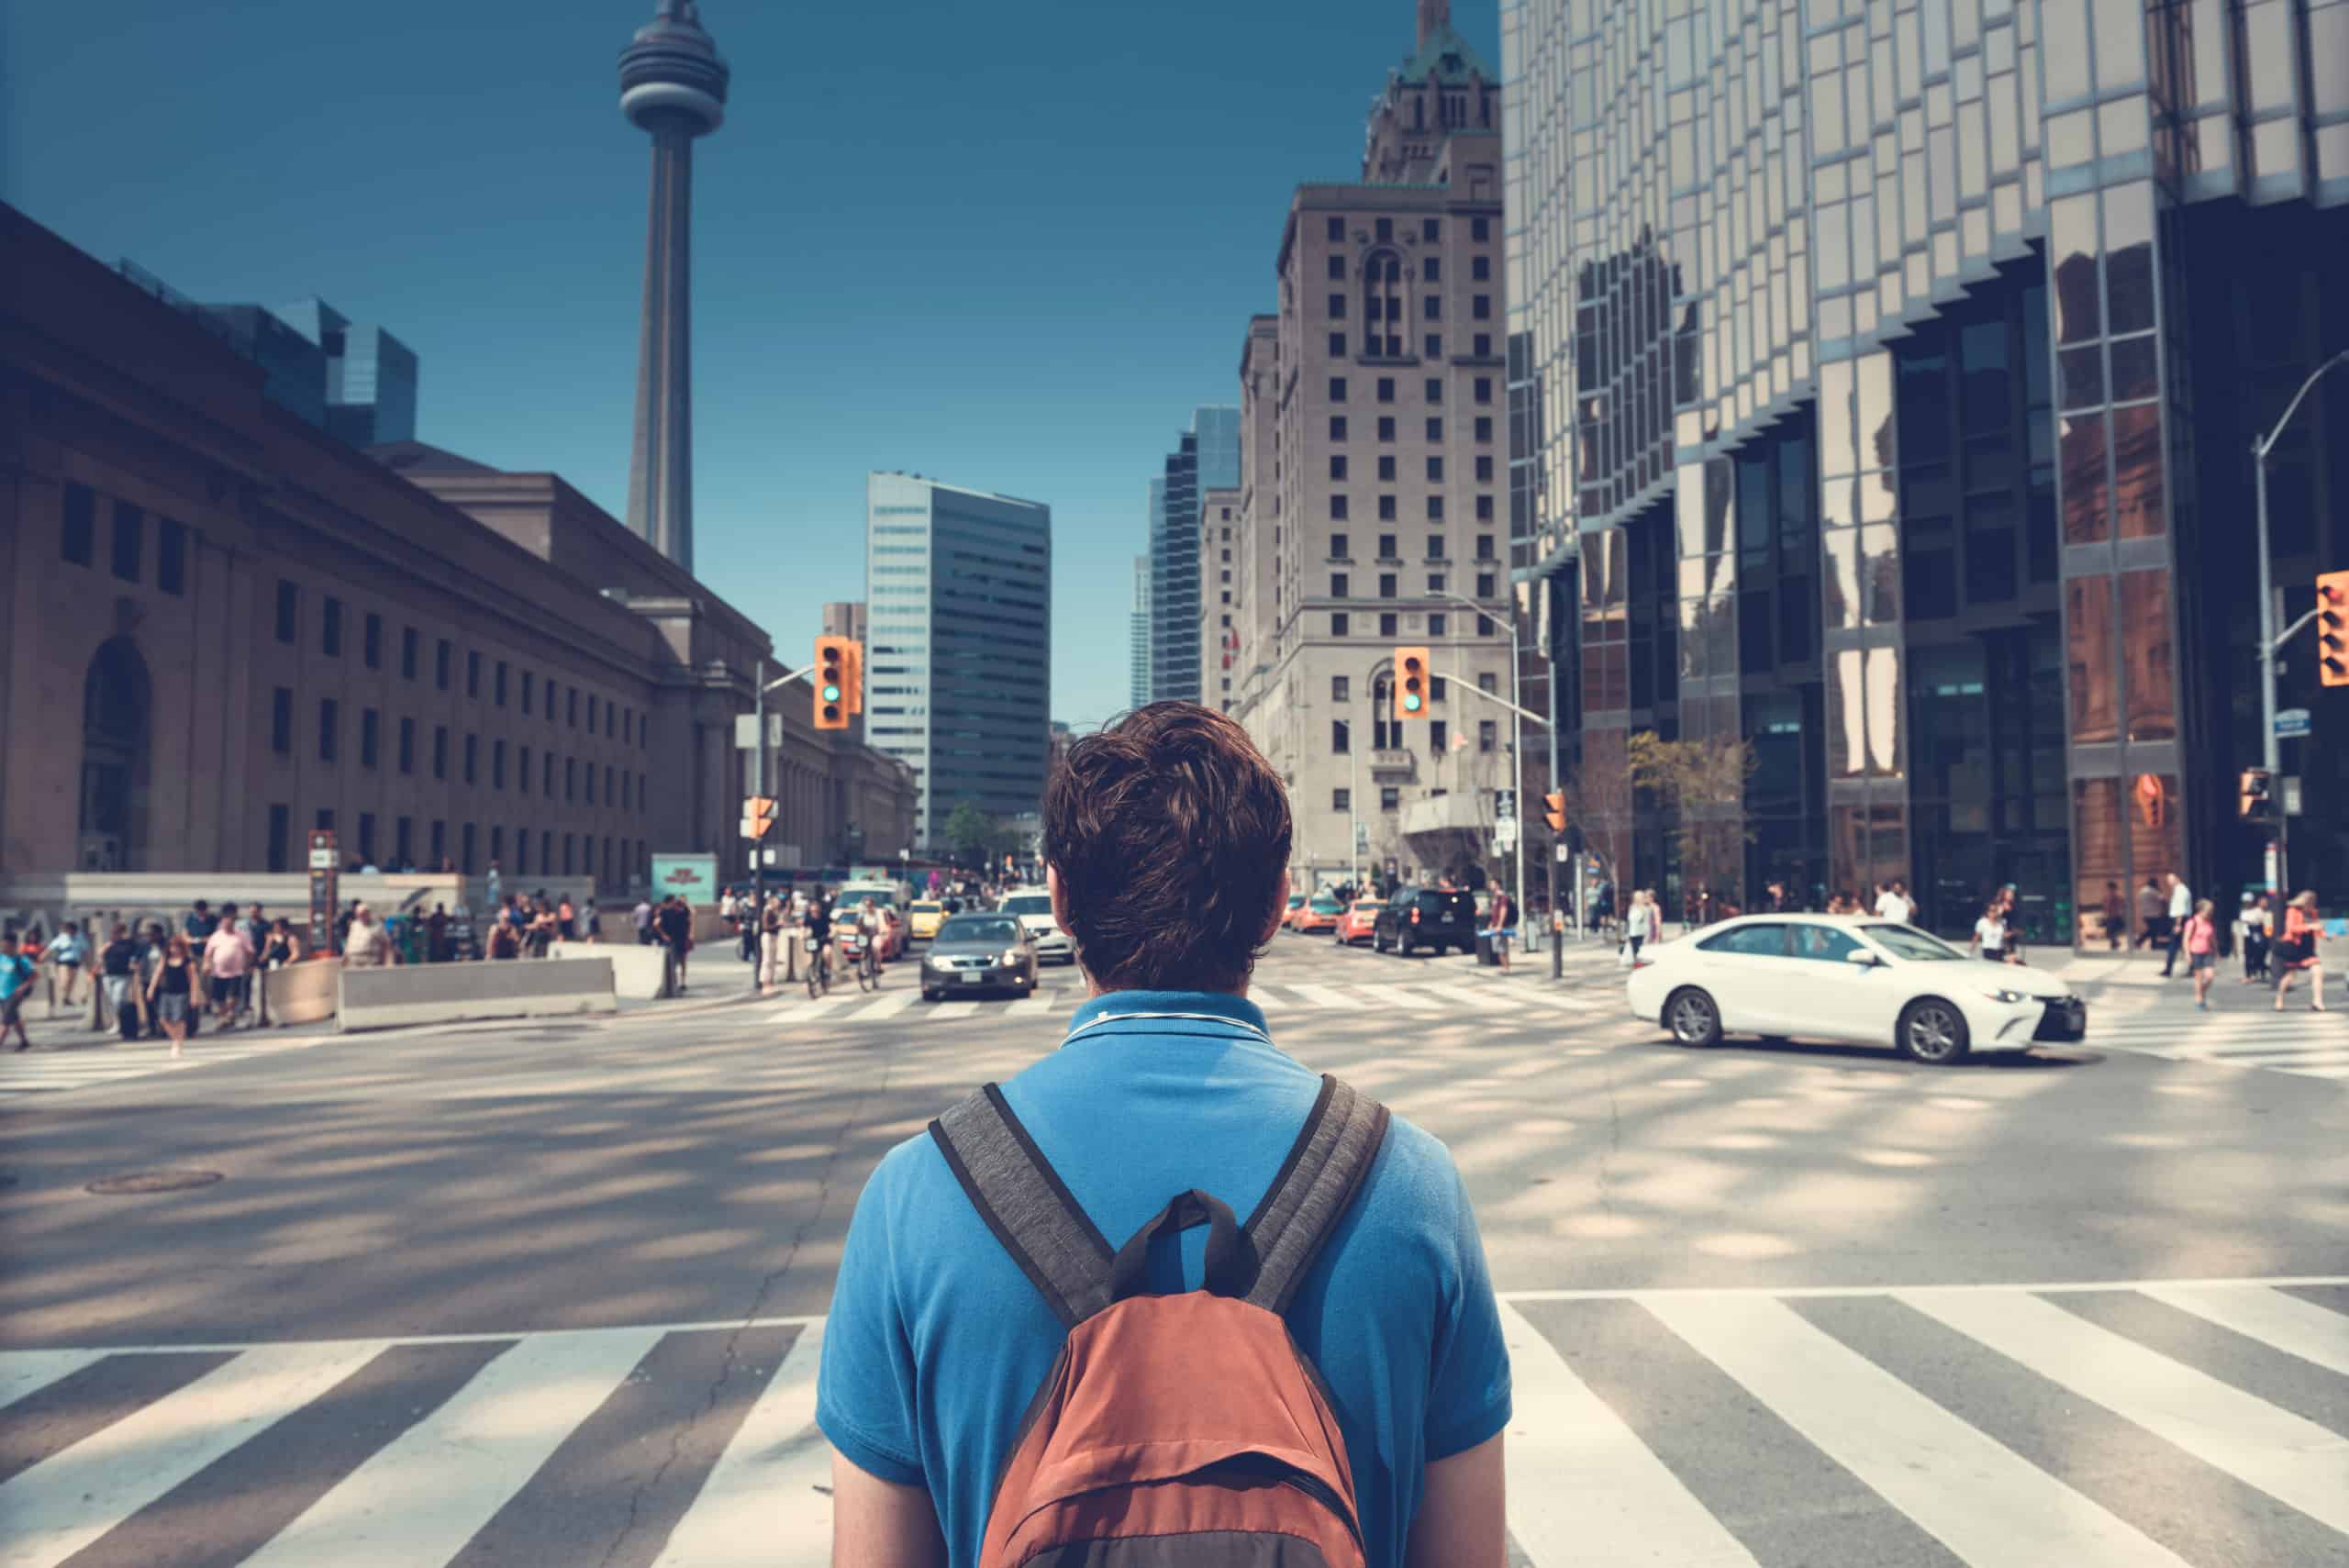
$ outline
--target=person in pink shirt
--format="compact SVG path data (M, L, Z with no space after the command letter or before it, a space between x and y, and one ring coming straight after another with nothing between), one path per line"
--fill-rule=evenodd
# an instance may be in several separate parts
M224 918L204 943L202 960L216 1010L224 1030L232 1027L244 1004L245 993L255 961L254 950L242 924L235 919L231 905L228 918Z
M2198 1009L2208 1011L2208 995L2216 974L2217 935L2212 901L2207 898L2197 901L2184 928L2183 945L2189 961L2189 970L2195 984Z

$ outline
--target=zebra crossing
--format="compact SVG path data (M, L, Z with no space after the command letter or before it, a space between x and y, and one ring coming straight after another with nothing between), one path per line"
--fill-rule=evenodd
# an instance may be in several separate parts
M1319 1014L1361 1018L1397 1012L1458 1018L1487 1014L1538 1015L1620 1014L1613 997L1597 1000L1542 984L1440 981L1413 984L1385 984L1360 985L1292 982L1252 984L1247 996L1272 1018ZM1032 996L1007 1001L1000 998L922 1000L913 975L892 973L879 995L836 988L817 998L787 997L775 1004L771 1016L779 1023L867 1024L950 1022L969 1019L1066 1019L1085 998L1078 985L1046 984Z
M152 1075L190 1072L209 1066L306 1050L335 1036L320 1035L279 1038L259 1031L206 1034L188 1040L183 1058L172 1060L167 1040L108 1041L70 1050L42 1051L0 1055L0 1104L53 1093L95 1087Z
M1526 1291L1503 1297L1516 1405L1506 1448L1512 1560L1531 1564L1838 1565L1915 1561L2008 1568L2058 1561L2139 1568L2349 1561L2349 1276L1977 1286ZM262 1344L0 1351L0 1560L16 1568L200 1561L254 1568L385 1568L527 1561L621 1561L668 1568L789 1568L829 1560L829 1450L813 1423L822 1319L773 1318L747 1322Z
M2278 1013L2267 1006L2226 1008L2207 1013L2193 1010L2184 995L2164 995L2139 1003L2093 1006L2087 1044L2096 1048L2122 1050L2175 1061L2272 1070L2314 1078L2349 1083L2349 1010L2337 1007L2322 1015L2308 1010L2304 996L2295 996L2292 1008Z

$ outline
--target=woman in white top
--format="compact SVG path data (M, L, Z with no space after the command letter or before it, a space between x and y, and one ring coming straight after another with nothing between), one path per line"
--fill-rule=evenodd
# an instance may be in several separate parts
M1970 947L1986 962L2007 962L2008 953L2007 931L2002 903L1995 899L1986 905L1976 925Z

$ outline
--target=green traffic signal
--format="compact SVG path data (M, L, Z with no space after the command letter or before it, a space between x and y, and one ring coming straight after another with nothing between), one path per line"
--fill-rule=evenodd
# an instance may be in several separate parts
M822 700L828 704L837 703L841 697L841 688L836 684L828 684L822 689Z
M1422 706L1422 700L1417 693L1409 693L1405 695L1404 706L1407 711L1417 713Z

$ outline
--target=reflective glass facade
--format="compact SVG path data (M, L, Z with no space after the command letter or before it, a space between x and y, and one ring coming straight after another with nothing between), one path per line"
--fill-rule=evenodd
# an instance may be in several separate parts
M1195 410L1190 428L1165 459L1162 475L1150 481L1149 529L1152 578L1151 588L1150 698L1153 700L1200 700L1202 606L1200 496L1208 489L1237 489L1240 482L1240 411L1236 406L1203 406Z
M868 744L912 767L918 789L915 840L918 849L942 848L944 823L956 806L966 800L1005 820L1036 811L1044 781L1050 718L1051 513L1044 505L956 487L904 473L868 475L867 639L864 723Z
M1670 884L1669 836L1610 776L1632 731L1753 741L1742 903L1776 878L1806 901L1904 877L1938 929L1964 932L1989 890L2014 881L2035 940L2104 942L2106 895L2171 870L2231 894L2257 873L2258 838L2232 819L2234 768L2256 763L2255 594L2245 587L2250 446L2326 356L2349 342L2349 19L2342 4L2179 0L1504 0L1502 20L1511 344L1513 569L1572 592L1580 627L1559 673L1575 685L1574 755L1602 851L1641 884ZM2313 570L2349 562L2348 384L2324 384L2274 454L2277 574L2288 618L2310 602ZM2311 780L2292 847L2294 885L2349 877L2340 806L2317 801L2349 748L2288 741L2284 768ZM2288 659L2279 706L2321 706Z

